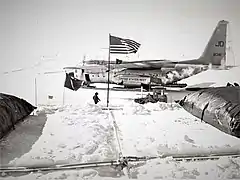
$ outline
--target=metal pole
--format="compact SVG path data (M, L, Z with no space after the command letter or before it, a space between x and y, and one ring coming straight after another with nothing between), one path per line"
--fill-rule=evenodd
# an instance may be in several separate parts
M109 47L108 60L108 81L107 94L107 106L108 108L109 100L109 88L110 74L110 33L109 36Z
M64 80L63 89L63 107L65 103L65 82ZM65 77L66 75L66 70L65 72Z
M37 108L37 79L35 75L35 105Z
M151 90L151 80L150 78L149 87L149 94Z
M62 88L64 88L63 91L63 107L65 103L65 87Z

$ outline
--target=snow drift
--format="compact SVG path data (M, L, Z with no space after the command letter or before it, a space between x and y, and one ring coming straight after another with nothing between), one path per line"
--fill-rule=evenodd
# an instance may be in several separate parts
M36 107L32 106L31 104L24 100L11 95L0 93L0 138L1 138L8 132L13 128L14 130L14 124L21 120L30 114Z
M179 103L183 108L195 116L224 132L237 137L240 138L240 87L218 87L212 88L205 89L189 94L182 99Z

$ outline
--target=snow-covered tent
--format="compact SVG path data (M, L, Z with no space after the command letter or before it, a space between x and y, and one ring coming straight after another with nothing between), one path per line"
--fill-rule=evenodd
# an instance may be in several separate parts
M240 87L236 86L228 86L226 87L222 87L210 88L197 91L198 92L191 93L184 97L179 103L183 108L195 116L199 118L205 122L215 127L224 132L240 138Z
M8 132L13 128L14 130L14 125L18 122L26 117L33 112L34 108L35 109L37 108L31 105L31 104L24 100L14 96L1 93L0 94L0 138L1 138Z

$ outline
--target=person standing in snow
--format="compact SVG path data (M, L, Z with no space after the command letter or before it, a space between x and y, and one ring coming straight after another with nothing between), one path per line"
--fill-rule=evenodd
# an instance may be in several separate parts
M98 92L97 91L93 97L94 103L97 104L100 100L98 96Z

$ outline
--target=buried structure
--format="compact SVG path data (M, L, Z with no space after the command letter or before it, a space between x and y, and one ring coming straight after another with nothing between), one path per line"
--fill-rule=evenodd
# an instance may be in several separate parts
M32 106L31 104L24 100L14 96L1 93L0 94L0 139L7 133L12 129L14 129L15 124L22 120L26 117L31 114L36 107Z
M233 86L231 87L221 87L211 88L200 90L196 92L189 94L179 101L179 103L185 110L209 124L226 133L240 138L240 87Z

